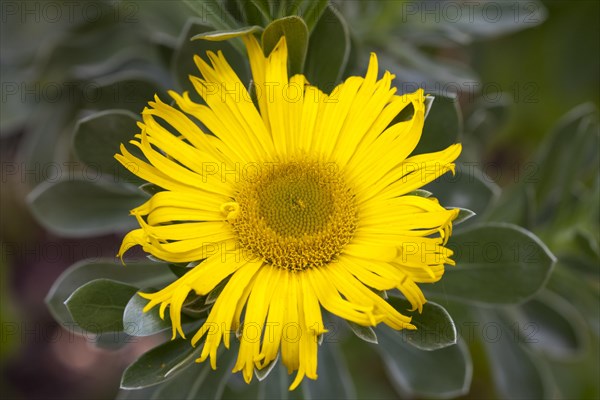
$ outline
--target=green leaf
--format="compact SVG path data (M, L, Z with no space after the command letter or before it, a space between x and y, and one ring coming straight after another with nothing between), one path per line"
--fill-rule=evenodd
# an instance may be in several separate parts
M328 6L323 12L321 17L314 28L310 37L304 72L309 82L313 85L328 93L340 82L350 55L350 48L351 44L349 30L345 21L341 14L332 6Z
M468 209L462 208L459 207L459 213L455 220L453 221L453 225L455 226L464 222L470 219L475 216L476 216L476 213Z
M74 320L80 327L89 332L95 333L114 332L119 332L123 331L123 313L126 305L138 289L133 286L129 285L109 279L96 279L82 286L78 289L66 300L65 304Z
M229 30L211 31L198 34L190 38L190 40L198 40L221 41L228 40L234 38L254 33L262 32L263 28L259 26L254 25L254 26L245 27L234 30Z
M585 333L586 329L586 323L578 310L563 298L545 289L533 299L522 305L519 309L518 327L521 334L521 340L557 359L564 359L568 357L575 357L583 354L587 346Z
M73 146L77 157L87 165L103 175L114 176L114 181L123 181L138 184L143 181L120 164L114 157L115 153L120 153L119 145L128 143L139 131L136 115L126 110L107 110L92 115L78 121L75 129Z
M95 79L95 84L89 93L84 93L85 107L93 110L120 109L128 110L138 115L157 94L162 100L167 98L165 91L157 81L155 77L147 72L134 70L120 71L110 75Z
M488 177L481 172L475 165L466 163L462 164L458 163L456 167L456 172L454 176L449 173L444 175L435 181L425 186L426 190L432 192L434 197L438 198L442 205L449 208L462 208L471 210L478 215L482 215L488 208L498 197L500 193L499 187Z
M401 335L386 326L378 329L379 345L375 347L383 359L387 374L391 383L401 397L451 398L467 394L469 390L472 374L472 364L467 347L462 340L455 345L432 351L423 351L407 343Z
M173 276L165 264L151 263L132 263L125 266L108 259L95 259L91 260L84 260L73 265L66 270L58 277L49 291L45 300L51 313L56 320L66 326L74 324L74 322L64 303L75 290L88 282L101 278L108 278L137 287L161 286L173 280Z
M267 0L251 0L246 3L252 3L250 4L254 5L256 11L258 11L261 15L264 21L269 22L273 19L273 15L272 8L273 3Z
M83 180L47 182L38 186L28 195L27 200L33 215L40 224L52 232L62 236L79 238L95 236L120 231L126 231L137 227L136 220L129 215L129 211L143 203L147 199L140 192L130 190L120 185Z
M351 321L346 321L348 325L356 336L364 341L376 344L378 343L376 334L372 327L359 325Z
M447 266L445 275L439 282L422 287L430 296L442 299L448 298L460 302L483 304L519 304L530 298L545 285L556 259L547 248L534 234L520 227L508 224L495 223L474 227L452 235L447 246L455 252L452 258L456 261L456 266Z
M238 27L238 23L219 0L184 0L184 3L188 5L200 19L200 20L208 22L212 26L211 30L217 29L222 30L231 30Z
M597 151L598 124L598 112L594 104L586 103L574 108L564 116L560 120L548 135L548 139L544 141L532 165L532 171L523 171L527 175L521 178L535 184L535 197L539 206L545 205L553 209L564 202L575 182L577 182L582 168L589 166L589 160L585 158L586 150L594 147ZM596 150L593 155L598 156Z
M319 347L318 362L318 368L317 373L319 377L316 381L309 379L304 379L301 385L302 389L303 397L307 399L330 399L339 398L348 399L356 397L356 391L352 379L342 352L337 343L329 342L324 345Z
M228 62L237 74L242 82L249 82L249 75L246 58L234 47L236 40L226 41L190 40L200 35L214 32L214 28L203 24L204 20L196 19L189 19L178 40L178 44L172 59L171 69L182 91L188 91L192 99L197 102L203 102L190 80L190 76L200 76L200 73L194 61L194 56L197 55L207 62L210 62L207 55L207 51L217 52L222 51Z
M300 16L301 15L306 23L310 32L312 33L314 28L321 18L328 6L330 0L304 0L300 6L301 9L304 8L301 12Z
M171 379L158 386L153 398L158 399L198 399L217 400L222 399L227 384L233 377L231 371L235 363L238 350L238 346L237 341L232 341L230 349L220 352L218 356L217 369L213 370L208 361L200 364L195 363L192 358L187 364L182 366L182 370L175 376Z
M201 347L197 348L192 347L188 339L180 339L182 338L167 342L145 353L125 370L122 376L121 385L121 389L128 389L132 390L139 389L158 384L176 376L184 370L189 364L193 364L198 352Z
M546 389L540 370L533 358L517 341L518 335L510 331L499 313L493 310L480 310L478 314L483 334L481 340L491 360L490 364L493 380L501 398L512 399L539 399L548 398L549 393Z
M457 142L462 132L462 117L456 96L451 97L433 93L434 101L426 117L421 139L412 154L420 154L440 151Z
M404 330L396 333L405 337L406 342L419 349L429 351L444 348L456 344L457 340L457 335L456 328L451 316L443 307L436 303L429 301L423 305L423 309L422 313L414 312L408 314L405 310L411 309L411 304L407 300L397 297L391 297L387 300L395 309L404 314L407 314L412 317L411 323L416 326L417 330Z
M141 337L152 335L172 328L169 313L166 313L164 320L160 318L157 306L144 313L143 308L147 305L148 300L141 297L138 292L132 296L126 306L122 317L123 321L124 330L128 335Z
M288 16L274 21L267 26L262 34L262 45L265 55L270 54L277 44L282 36L286 37L288 51L289 69L289 76L301 73L304 69L304 65L307 53L308 39L308 29L303 19L296 16Z

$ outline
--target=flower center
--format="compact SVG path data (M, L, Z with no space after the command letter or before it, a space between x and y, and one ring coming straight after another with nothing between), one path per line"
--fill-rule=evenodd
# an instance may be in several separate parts
M345 184L335 164L314 163L304 160L300 162L288 162L261 169L252 180L242 183L235 200L239 209L229 218L242 246L271 264L289 270L301 270L324 265L333 260L351 239L355 229L357 216L354 195Z

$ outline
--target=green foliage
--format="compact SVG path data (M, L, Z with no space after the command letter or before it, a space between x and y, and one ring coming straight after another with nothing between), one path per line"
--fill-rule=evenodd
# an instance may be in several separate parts
M422 313L416 312L408 313L412 318L411 323L418 329L414 330L405 330L398 334L403 336L407 343L419 349L428 351L441 349L456 344L457 340L457 334L455 325L449 313L442 306L430 301L424 305ZM410 304L407 300L396 297L390 297L387 301L399 311L404 313L411 308Z
M112 176L121 181L141 184L143 181L124 167L114 158L115 154L120 152L119 148L120 144L127 144L138 130L137 123L138 119L137 115L125 110L107 110L79 120L75 128L73 148L78 158L91 168L102 174Z
M386 327L378 328L380 345L376 347L384 363L390 381L399 394L416 397L439 398L456 397L468 393L472 375L472 367L469 353L467 348L463 342L437 350L423 351L406 342L403 336Z
M427 291L432 298L449 299L462 302L484 304L511 304L520 303L528 299L541 289L546 282L555 261L554 257L538 238L531 233L519 227L506 224L486 224L455 233L450 239L448 245L454 252L453 259L457 262L457 267L449 266L443 279L434 284L427 286Z
M265 54L270 54L282 36L285 36L288 48L289 70L290 76L304 72L304 65L307 51L308 41L308 28L303 19L295 16L290 16L284 18L278 19L269 24L262 33L262 47Z
M304 72L309 82L327 93L331 91L340 81L345 70L349 59L351 46L349 30L343 17L331 5L324 10L322 17L316 25L310 37L309 48Z
M462 133L462 118L456 97L447 97L440 95L433 94L433 103L427 114L421 138L413 153L418 154L428 153L440 151L455 143L459 142L459 139Z
M72 237L82 237L99 235L117 231L124 231L132 229L136 226L135 220L128 215L131 209L141 204L146 198L141 194L121 185L104 182L95 182L91 180L65 180L54 183L48 182L39 186L28 197L31 211L38 222L51 231L63 236Z
M142 311L148 301L143 298L138 294L141 292L136 292L136 294L130 297L121 317L123 322L124 331L131 336L148 336L171 329L171 322L169 314L166 314L164 320L160 318L158 309L156 307L146 313ZM151 290L145 291L142 292L152 292Z
M123 312L130 299L137 291L135 287L115 281L107 279L97 279L83 285L73 292L71 296L66 300L65 304L75 322L86 331L94 333L119 332L124 330L123 323Z
M143 355L128 367L123 374L121 382L121 388L132 390L139 389L158 384L164 382L173 377L192 365L195 358L199 357L198 350L193 348L188 340L180 338L163 344L154 348Z

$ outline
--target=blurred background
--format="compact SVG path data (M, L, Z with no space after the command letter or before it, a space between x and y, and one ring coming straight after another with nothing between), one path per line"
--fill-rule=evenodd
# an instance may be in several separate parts
M600 101L600 2L590 0L490 3L486 20L457 18L454 10L476 2L408 2L399 0L334 2L334 7L347 20L353 49L345 75L364 72L369 51L381 53L381 65L397 74L396 84L401 90L423 85L429 92L457 96L462 122L461 137L467 157L486 173L495 194L493 206L486 213L487 220L518 223L538 235L559 259L544 299L525 310L532 315L559 315L539 321L556 325L540 348L539 369L552 388L543 393L552 398L599 398L598 335L599 326L598 139L597 111ZM192 48L187 48L191 17L213 26L215 16L197 15L184 3L167 1L90 1L76 2L46 1L2 1L1 6L1 223L1 297L0 388L3 398L64 398L95 399L116 397L122 370L161 339L157 338L132 338L131 343L119 349L108 349L57 324L44 300L56 278L70 266L83 259L114 258L124 232L133 226L131 221L123 223L97 222L98 229L83 232L66 228L52 228L27 205L43 185L67 178L93 179L97 172L82 165L72 153L73 134L81 119L101 110L122 109L137 114L154 94L184 87ZM493 372L481 349L473 345L474 376L468 398L503 398L507 393L492 387ZM376 364L371 373L349 368L355 378L359 397L395 398L399 395ZM348 357L351 362L363 360L348 344ZM545 308L549 303L562 312L551 314ZM75 199L65 207L86 208Z

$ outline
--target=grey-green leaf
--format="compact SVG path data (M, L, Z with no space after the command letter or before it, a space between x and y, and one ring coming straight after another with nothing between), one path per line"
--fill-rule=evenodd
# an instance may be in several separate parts
M220 41L227 40L238 37L254 33L262 32L263 28L259 26L254 25L254 26L245 27L234 30L226 30L212 31L201 33L191 37L191 40L199 40Z
M198 350L192 347L188 339L178 339L168 342L156 347L144 354L127 368L122 375L121 384L121 389L139 389L158 384L176 376L184 370L189 364L193 364Z
M232 30L237 28L238 24L237 22L219 0L184 0L184 3L188 5L191 9L201 20L205 21L212 26L212 30L216 29L221 30Z
M399 395L404 397L451 398L467 394L469 390L472 374L472 364L467 347L464 342L460 341L456 344L442 349L430 351L423 351L407 343L401 335L387 327L378 328L379 336L379 346L375 346L383 359L389 379Z
M76 154L80 160L103 176L111 177L115 182L122 181L138 184L143 181L120 164L113 156L119 152L120 143L127 144L139 130L136 115L126 110L105 110L79 120L75 128L73 147Z
M123 232L134 228L138 225L133 217L129 216L129 211L143 203L147 198L140 192L115 184L102 183L90 180L65 180L54 183L47 182L38 186L29 195L27 199L32 213L38 222L50 231L62 236L79 238L111 233L116 231Z
M348 26L342 15L332 6L328 6L323 12L314 29L310 37L308 50L304 72L309 82L313 85L328 93L340 82L349 59L351 42Z
M449 93L444 96L440 94L434 94L435 98L428 111L421 138L412 154L420 154L439 151L457 142L462 132L462 117L456 96L450 97Z
M490 363L492 376L497 390L502 398L511 399L540 399L547 398L549 394L546 388L540 369L532 356L516 340L520 337L508 328L500 314L493 310L479 310L480 323L483 327L482 332L484 336L481 339L486 351L494 362Z
M458 216L456 218L453 222L454 227L455 226L464 222L470 219L475 216L476 216L476 213L468 209L464 208L457 207L459 210Z
M285 36L288 50L289 70L290 75L302 73L306 57L308 44L308 29L303 19L296 16L288 16L274 21L266 27L262 35L262 47L266 55L270 54L277 44L282 36Z
M586 323L580 312L566 300L550 291L544 290L534 298L520 307L519 327L522 341L558 359L582 355L585 350L587 342L586 331Z
M94 333L119 332L123 331L123 313L126 305L130 299L137 291L136 287L109 279L96 279L82 286L78 289L66 300L65 304L75 322L86 331Z
M444 175L435 181L425 186L425 189L432 192L434 196L439 199L440 203L447 207L453 208L457 207L471 210L478 215L482 215L488 208L498 197L500 193L499 187L487 176L472 164L462 164L458 163L456 167L456 171L455 176L449 173Z
M451 316L443 307L436 303L429 301L423 305L423 309L421 313L416 312L408 313L405 311L411 308L410 302L402 298L396 297L389 297L388 302L397 310L412 317L411 323L416 326L417 330L405 330L395 333L403 336L408 344L420 349L429 351L444 348L456 344L457 340L457 334L455 325Z
M452 258L456 261L456 266L447 266L445 275L438 283L423 286L427 294L440 299L449 298L459 302L483 304L518 304L530 298L545 285L556 259L546 246L532 233L515 225L495 223L475 227L453 234L447 246L455 252Z
M73 321L69 312L64 304L67 299L76 289L93 280L101 278L110 278L136 287L161 286L173 280L174 276L169 270L166 264L150 263L132 263L125 266L110 259L94 259L92 260L84 260L73 265L66 270L58 277L49 291L45 300L52 315L58 322L67 325L71 325Z
M141 297L138 292L133 296L131 298L124 309L123 320L124 331L131 336L148 336L170 329L171 325L169 314L167 313L164 320L160 318L157 306L156 307L146 312L142 311L148 302L148 300Z
M356 336L364 341L376 344L378 343L376 334L372 327L359 325L351 321L346 321L348 325Z

